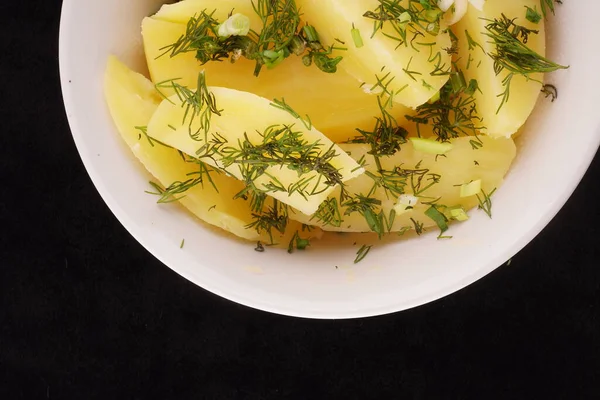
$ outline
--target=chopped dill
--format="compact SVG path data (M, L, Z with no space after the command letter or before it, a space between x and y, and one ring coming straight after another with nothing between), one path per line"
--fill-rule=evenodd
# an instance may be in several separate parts
M370 251L372 247L371 245L362 245L360 249L358 251L356 257L353 264L357 264L364 260Z
M481 198L479 194L476 195L476 196L479 202L478 208L484 211L489 217L490 218L492 218L492 202L491 197L496 191L496 189L493 189L490 193L486 193L482 188L481 194L482 194Z
M155 84L155 88L162 97L171 103L175 104L173 100L168 97L164 94L164 89L172 89L185 110L182 123L188 123L190 137L195 140L207 140L208 132L210 128L212 116L215 115L220 116L223 110L218 109L215 96L208 88L204 71L199 73L197 83L197 89L193 90L176 82L180 79L174 79L168 80ZM192 131L192 125L196 119L199 119L199 127L196 131Z
M531 34L538 34L538 31L530 29L515 23L515 19L511 19L502 14L501 18L490 20L486 28L486 36L490 37L495 47L495 51L488 54L494 62L494 70L497 76L504 71L508 72L502 83L505 89L499 96L501 100L497 113L509 99L510 95L510 87L513 77L517 75L523 76L529 79L536 80L532 75L536 73L546 73L568 68L568 66L564 66L556 63L542 56L526 45Z

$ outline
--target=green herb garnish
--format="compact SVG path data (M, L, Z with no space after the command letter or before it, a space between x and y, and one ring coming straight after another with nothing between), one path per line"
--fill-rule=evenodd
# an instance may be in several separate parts
M425 215L434 221L440 230L440 234L437 238L446 238L441 235L445 232L449 229L448 224L448 220L444 214L438 210L437 206L433 205L425 211Z
M502 99L498 109L498 113L503 105L509 100L510 94L510 87L513 77L517 75L523 76L529 79L536 80L531 76L536 73L546 73L568 68L552 61L542 56L527 46L527 42L530 34L538 34L538 31L530 29L515 23L515 19L510 19L503 14L499 19L490 20L486 28L486 35L491 38L492 42L495 46L495 51L488 54L494 60L494 70L497 76L505 70L509 72L502 82L505 89L504 92L499 95Z
M172 89L175 93L185 110L182 123L188 123L190 137L197 141L202 140L207 141L207 137L213 115L220 116L222 111L218 108L214 94L208 89L205 73L203 70L198 76L197 85L197 89L193 90L178 83L178 79L173 79L160 82L155 85L156 90L161 96L172 104L176 104L171 99L164 94L164 89ZM199 120L199 125L198 130L192 131L192 126L195 120Z
M492 203L491 196L495 193L496 189L493 189L489 194L487 193L483 190L481 191L482 195L481 198L479 194L476 195L476 196L479 202L479 204L478 208L483 210L489 217L490 218L492 218Z
M537 7L532 8L527 6L525 6L526 10L526 19L531 22L535 24L537 24L541 21L542 17L542 15L537 11Z
M342 56L332 57L332 51L344 49L333 45L326 47L321 43L316 29L309 25L301 26L300 13L294 0L257 0L252 2L254 11L263 23L260 31L249 30L246 35L219 35L219 28L223 25L213 17L215 12L202 11L188 21L186 32L174 43L161 49L161 56L168 55L174 57L181 53L194 52L198 61L202 64L213 61L221 61L227 59L234 62L243 57L256 62L254 75L258 76L264 66L268 68L275 68L291 55L302 56L304 64L308 66L313 64L324 72L333 73L337 71L337 65L342 61Z
M359 250L358 249L357 255L354 261L354 264L356 264L360 262L366 257L370 250L371 250L372 246L363 245Z

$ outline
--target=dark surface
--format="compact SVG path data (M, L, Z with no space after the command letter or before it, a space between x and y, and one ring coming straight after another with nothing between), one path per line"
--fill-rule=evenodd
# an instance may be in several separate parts
M184 280L152 257L122 227L101 200L86 173L72 141L62 107L57 66L57 37L60 0L43 0L14 3L2 0L0 29L2 92L0 148L0 370L0 399L173 399L402 398L409 399L460 398L490 399L595 398L600 392L600 300L598 183L600 176L600 159L596 159L576 193L549 227L508 265L457 294L420 308L384 317L351 321L310 321L277 316L245 308L216 297Z

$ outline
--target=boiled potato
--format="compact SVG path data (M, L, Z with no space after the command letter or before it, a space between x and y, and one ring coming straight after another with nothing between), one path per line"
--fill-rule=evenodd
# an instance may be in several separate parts
M291 132L298 133L302 141L313 146L313 150L318 156L322 156L327 152L332 152L333 157L326 162L337 170L340 175L339 180L344 182L361 174L364 170L348 155L307 122L297 118L288 111L277 108L268 100L251 93L224 88L211 87L206 89L215 96L216 106L222 112L212 115L208 131L201 124L201 118L186 118L186 110L177 94L163 101L153 116L148 126L148 134L152 137L193 156L205 145L215 140L215 136L227 141L225 147L238 150L245 146L258 146L263 144L265 132L284 128L290 130L281 136L267 140L272 144L281 139L291 137ZM278 147L277 156L281 155L280 151L292 151L277 165L271 165L252 180L257 189L266 193L279 200L308 214L314 213L320 204L335 187L335 183L328 183L327 178L316 169L311 167L301 174L290 166L290 157L299 157L297 147ZM228 166L223 164L225 150L203 159L208 164L221 168L225 168L227 172L239 179L245 179L242 169L256 159L256 155L246 163L239 160ZM301 182L307 182L306 187L299 187ZM273 184L280 188L272 191ZM196 138L192 133L201 132ZM295 186L298 190L289 189Z
M442 25L437 36L429 34L416 23L406 23L407 40L402 43L395 39L400 35L392 28L392 22L385 22L384 28L374 33L375 21L364 16L367 11L374 11L383 3L378 0L302 0L297 2L303 11L305 20L316 27L324 44L329 45L342 41L347 50L338 53L345 58L339 65L364 84L365 89L373 88L374 91L380 91L381 87L377 85L377 80L383 80L388 91L396 93L394 100L410 108L415 108L429 100L448 80L447 73L451 67L451 56L445 49L452 47L449 35ZM355 43L357 33L361 38L363 46ZM402 16L393 14L395 22ZM407 6L408 1L402 1L401 6Z
M466 211L480 203L475 194L461 198L461 186L473 182L480 181L483 192L479 193L480 198L499 187L515 156L516 150L513 140L509 138L492 138L483 135L480 139L484 146L475 150L470 142L473 137L462 137L451 140L452 149L442 156L415 150L411 142L406 143L399 152L393 156L380 158L382 167L385 171L397 171L396 182L404 186L405 194L419 198L413 209L405 210L399 203L399 196L379 187L369 197L378 199L382 204L375 209L376 213L383 212L389 223L392 209L397 210L390 232L403 231L414 228L415 224L423 224L423 228L436 226L435 222L423 213L431 206L423 203L431 202L448 207L462 206ZM301 213L292 214L292 218L306 224L318 226L327 231L352 232L367 232L372 231L364 216L357 212L345 215L347 207L339 207L339 215L343 219L334 223L324 223L323 216L329 215L322 209L312 217ZM369 146L362 144L344 144L340 146L357 160L364 160L365 170L378 176L375 160L368 154ZM346 190L352 196L369 194L374 184L373 178L364 174L346 183ZM340 190L338 189L330 195L328 200L339 203Z
M253 75L255 63L242 57L234 65L227 60L220 62L212 62L202 65L196 60L193 52L179 54L174 57L164 53L164 47L175 43L186 31L185 22L197 12L206 8L211 11L216 3L208 0L195 1L196 6L188 6L192 2L189 0L163 7L160 12L151 18L144 19L142 26L145 52L151 77L154 83L176 78L180 78L179 82L191 88L196 88L198 73L204 69L210 85L230 88L254 93L271 100L283 98L303 115L308 115L314 124L332 140L336 142L342 142L356 135L356 129L370 129L373 124L373 118L380 113L375 95L365 93L360 87L360 82L340 68L333 74L324 73L315 66L307 67L302 63L301 57L291 56L274 69L263 68L258 78ZM249 0L231 0L225 5L219 3L215 18L225 18L233 6L239 12L251 17L251 28L260 32L261 26ZM411 114L411 110L397 104L391 112L402 124L405 114Z
M157 93L153 84L140 74L133 72L112 56L108 62L104 82L106 100L114 122L123 139L136 157L146 168L164 187L196 177L199 169L196 164L184 162L177 150L149 140L135 127L146 126L162 99ZM218 173L213 170L211 175L218 192L207 182L189 189L184 196L179 196L179 202L199 218L207 223L221 228L241 238L254 241L260 240L269 243L271 238L264 232L260 234L254 229L248 229L247 226L253 222L252 212L248 201L233 198L244 188L243 183L222 173ZM301 230L301 224L290 222L285 236L274 234L274 240L286 244L295 232ZM314 235L319 233L313 230Z
M472 79L477 80L480 91L474 93L478 115L482 119L481 124L485 128L481 131L491 136L511 136L523 125L531 113L539 97L542 86L540 82L543 78L543 74L532 74L529 80L521 75L515 75L512 79L510 85L510 95L508 101L500 107L505 89L503 82L509 73L506 69L497 76L494 70L494 60L488 55L495 52L496 48L490 37L486 36L486 27L494 18L501 18L502 14L511 19L516 18L515 23L531 29L539 30L539 34L530 34L527 45L540 55L545 56L545 38L544 19L540 20L538 24L534 24L526 19L526 6L539 8L539 0L507 0L503 1L486 1L481 12L470 3L466 14L452 29L458 39L458 46L457 65L463 72L468 83Z

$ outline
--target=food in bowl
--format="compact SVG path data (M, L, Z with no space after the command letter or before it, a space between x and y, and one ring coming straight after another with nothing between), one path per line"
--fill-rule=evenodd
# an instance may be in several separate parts
M541 91L555 96L555 87L543 84L543 74L565 67L545 58L545 17L554 10L552 2L535 0L485 1L429 1L255 0L186 0L162 7L157 13L141 22L150 79L132 71L115 58L109 58L105 79L105 95L114 121L125 142L158 182L151 183L160 203L179 202L200 219L256 244L256 251L264 251L266 245L284 245L292 252L331 232L387 236L439 228L439 238L448 238L449 222L467 222L469 210L478 207L492 217L492 195L498 190L517 152L512 136L522 127L535 106ZM354 261L362 261L371 247L361 246Z

